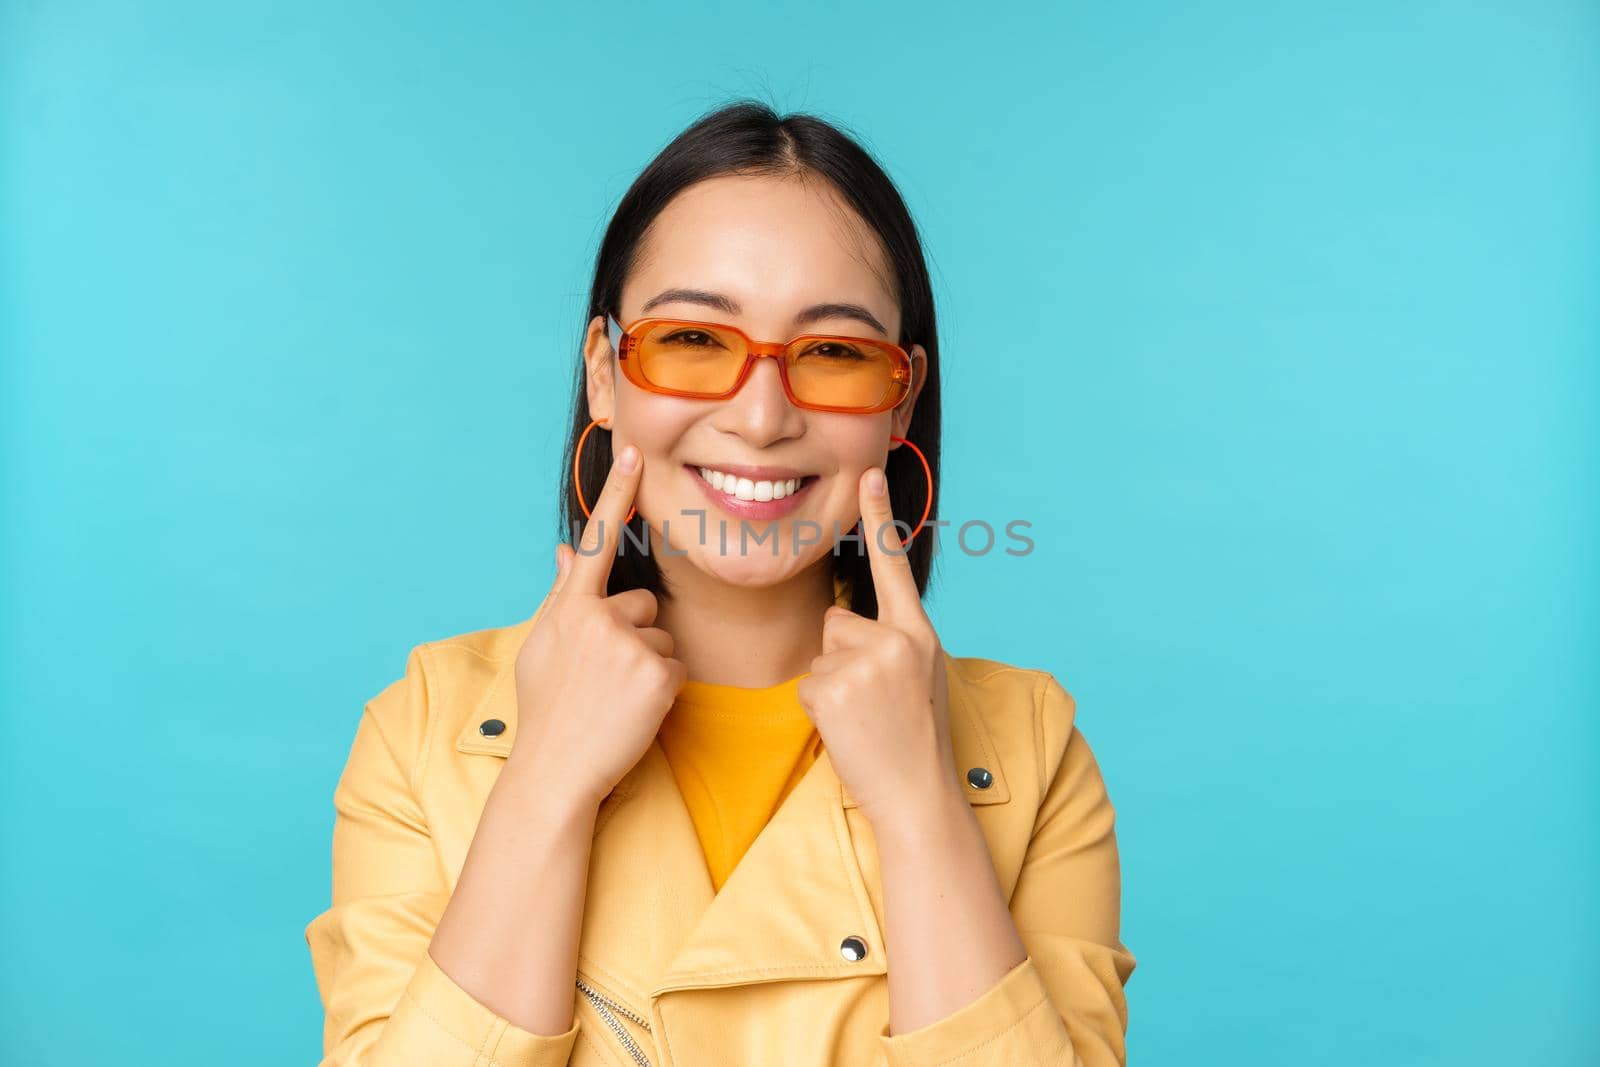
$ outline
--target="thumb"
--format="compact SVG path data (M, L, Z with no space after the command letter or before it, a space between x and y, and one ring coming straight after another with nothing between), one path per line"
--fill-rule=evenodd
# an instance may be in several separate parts
M566 579L573 571L573 561L579 553L573 552L573 546L564 542L555 546L555 581L550 582L550 592L544 593L544 600L539 601L539 611L544 611L544 606L562 595L562 585L566 585Z
M572 546L564 542L557 545L556 554L557 573L552 585L550 592L551 597L558 595L570 575L576 554Z

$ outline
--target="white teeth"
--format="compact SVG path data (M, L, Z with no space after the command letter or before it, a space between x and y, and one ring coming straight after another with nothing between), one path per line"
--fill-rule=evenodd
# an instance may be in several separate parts
M742 478L710 468L700 467L698 471L702 479L720 491L730 494L741 500L766 501L781 499L796 492L803 479L799 478L757 481L749 478Z

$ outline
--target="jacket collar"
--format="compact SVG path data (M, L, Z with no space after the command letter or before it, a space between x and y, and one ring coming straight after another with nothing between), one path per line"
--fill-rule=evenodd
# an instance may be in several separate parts
M599 806L591 853L590 890L584 914L580 970L643 1012L655 996L669 991L770 981L860 977L887 973L885 942L867 887L878 884L877 854L868 823L850 823L845 812L857 806L837 775L825 747L718 890L714 892L693 823L659 741L655 741ZM978 706L972 684L953 658L945 654L952 747L965 796L972 805L1002 804L1011 798L1006 773ZM515 655L539 614L510 628L507 653L483 695L457 733L455 750L467 756L508 757L516 736ZM845 959L840 945L848 937L859 937L868 949L860 960ZM992 775L986 788L975 787L966 776L975 767ZM506 726L496 737L485 736L478 727L490 718Z

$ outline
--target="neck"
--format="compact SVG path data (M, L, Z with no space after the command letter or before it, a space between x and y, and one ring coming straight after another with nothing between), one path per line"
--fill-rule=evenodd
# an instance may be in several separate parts
M686 557L657 556L672 597L660 599L655 625L669 633L674 640L674 657L684 663L690 680L749 688L767 688L808 672L813 659L822 653L822 615L834 601L833 581L827 558L801 572L769 586L732 585L698 568Z

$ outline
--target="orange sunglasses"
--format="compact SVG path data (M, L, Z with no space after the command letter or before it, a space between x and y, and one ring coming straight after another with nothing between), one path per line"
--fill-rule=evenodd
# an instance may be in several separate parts
M736 327L723 324L663 318L642 318L623 328L608 314L608 332L625 378L640 388L660 394L702 399L725 399L736 394L748 379L758 357L777 358L780 378L789 401L797 407L820 411L866 414L894 409L909 395L913 360L903 348L883 340L835 335L803 335L786 342L758 342Z

